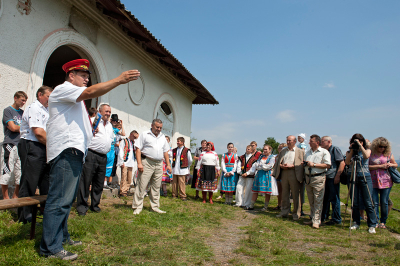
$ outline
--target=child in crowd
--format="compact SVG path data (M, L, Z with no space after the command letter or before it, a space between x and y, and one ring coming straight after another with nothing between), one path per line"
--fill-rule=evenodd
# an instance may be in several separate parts
M173 178L172 173L168 172L166 168L167 168L167 165L164 158L163 160L163 169L162 184L160 194L161 195L165 197L167 197L167 184L169 184L172 182ZM172 161L172 149L170 146L170 149L168 153L170 162ZM171 147L170 142L170 138L169 136L165 136L166 140Z

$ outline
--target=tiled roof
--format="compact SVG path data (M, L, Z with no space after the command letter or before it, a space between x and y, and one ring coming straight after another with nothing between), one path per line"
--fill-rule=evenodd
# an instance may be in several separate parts
M143 49L150 54L161 64L165 66L170 72L185 84L185 86L192 90L197 95L192 104L220 104L207 89L186 69L184 65L175 58L151 33L135 16L131 14L119 0L96 0L97 8L106 16L113 20L118 22L119 27L129 36L134 39L133 41L140 43Z

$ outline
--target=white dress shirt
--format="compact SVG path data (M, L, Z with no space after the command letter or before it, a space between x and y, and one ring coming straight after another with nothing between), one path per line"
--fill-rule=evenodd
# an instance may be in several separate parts
M170 147L166 139L164 134L160 132L157 137L154 135L151 130L146 131L139 135L139 137L135 143L135 146L140 149L141 153L147 157L148 157L153 160L157 161L161 161L164 157L164 152L168 152L170 148Z
M183 145L182 147L178 147L177 150L175 161L175 167L173 167L172 172L173 175L185 175L189 174L190 167L192 163L192 157L189 149L188 153L187 151L188 166L187 168L181 169L180 166L180 159L182 151L184 147Z
M305 158L304 160L312 163L319 164L327 164L329 169L331 162L331 157L329 151L321 147L318 147L318 149L314 151L310 148L306 153L304 157ZM327 168L321 168L311 167L311 173L312 175L320 173L327 171ZM310 174L309 167L305 165L304 169L306 174Z
M99 123L97 129L98 127L98 131L92 139L90 143L88 148L96 152L103 154L107 154L111 149L111 145L115 137L112 125L109 121L106 121L106 122L105 126L103 118Z
M289 149L288 150L284 156L282 162L282 164L294 164L295 155L295 151L297 148L298 147L294 146L293 150L291 150L287 147L283 148L285 149Z
M20 130L21 138L32 141L39 142L34 133L32 129L33 127L38 128L43 128L46 132L46 124L49 118L48 108L44 107L37 99L33 103L26 108L22 117L21 125Z
M77 99L87 87L79 87L74 85L67 81L64 82L64 83L56 87L50 95L49 100L49 119L47 123L47 143L46 147L47 151L47 160L48 162L55 158L64 150L68 148L75 148L85 153L93 136L91 122L87 111L84 102L76 102Z
M137 162L135 158L135 148L133 142L128 138L125 140L126 139L122 139L120 143L119 150L118 158L117 162L117 166L125 165L123 166L125 167L132 167L134 171L137 169ZM127 160L125 162L124 160L125 150L124 152L125 144L126 140L127 140L128 140L129 148L130 151L129 152Z

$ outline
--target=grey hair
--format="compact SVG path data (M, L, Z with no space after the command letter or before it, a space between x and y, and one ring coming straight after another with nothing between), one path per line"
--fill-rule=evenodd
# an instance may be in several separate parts
M329 136L323 136L322 139L326 139L327 140L331 143L332 143L332 138Z
M103 103L99 105L98 110L101 111L103 107L104 106L106 106L110 107L110 105L106 103Z
M155 119L153 119L152 124L153 125L156 123L163 124L162 120L157 118Z

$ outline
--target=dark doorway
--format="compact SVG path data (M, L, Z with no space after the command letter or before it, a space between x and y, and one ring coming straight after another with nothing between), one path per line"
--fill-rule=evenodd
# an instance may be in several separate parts
M50 57L47 63L43 79L43 85L55 88L57 86L64 83L66 74L62 69L62 66L67 62L73 60L83 58L78 53L74 47L74 49L68 46L64 45L65 46L61 46L54 51ZM86 107L89 108L92 106L92 100L85 100ZM94 74L91 66L91 71L92 73L91 78L89 81L88 86L91 86Z

